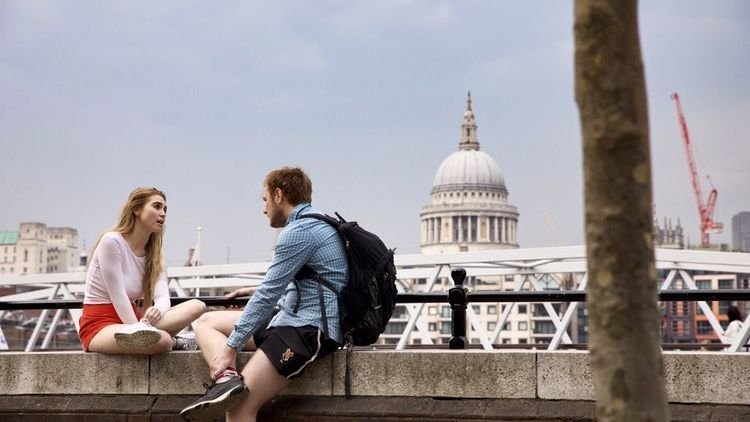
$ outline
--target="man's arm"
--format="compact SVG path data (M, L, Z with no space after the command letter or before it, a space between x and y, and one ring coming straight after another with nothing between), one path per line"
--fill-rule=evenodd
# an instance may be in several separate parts
M307 262L314 251L314 245L309 234L298 225L286 228L282 231L277 242L274 258L263 281L249 301L228 340L227 345L236 350L241 350L254 332L271 317L274 307L297 272Z

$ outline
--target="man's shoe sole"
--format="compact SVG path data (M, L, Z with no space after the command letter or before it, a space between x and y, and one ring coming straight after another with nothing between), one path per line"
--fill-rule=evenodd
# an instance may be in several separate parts
M150 330L141 330L130 333L114 333L116 343L121 347L129 349L140 348L147 348L157 343L161 338L161 332Z
M238 403L244 400L249 394L247 387L243 385L243 388L231 390L211 400L196 403L182 410L180 414L184 420L191 421L201 422L208 421L213 421L223 417L228 410Z

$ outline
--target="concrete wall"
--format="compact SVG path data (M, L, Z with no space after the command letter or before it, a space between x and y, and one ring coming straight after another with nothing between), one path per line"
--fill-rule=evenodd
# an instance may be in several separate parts
M419 397L477 399L532 399L588 401L595 399L586 351L533 352L525 351L411 351L354 351L351 362L352 390L354 396ZM174 352L154 357L140 356L106 355L78 352L58 352L22 353L0 352L0 395L197 395L203 393L202 383L208 382L207 367L198 352ZM733 354L718 352L665 352L664 357L668 398L672 403L749 404L750 389L744 388L744 381L750 378L750 354ZM345 353L337 352L312 366L302 378L295 380L285 392L287 396L329 397L343 395ZM241 365L250 358L251 353L242 353Z

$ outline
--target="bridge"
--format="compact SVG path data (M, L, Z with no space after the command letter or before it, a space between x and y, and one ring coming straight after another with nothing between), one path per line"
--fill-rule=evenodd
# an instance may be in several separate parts
M354 350L351 365L353 399L343 398L344 353L338 352L322 360L263 411L268 420L546 420L593 420L594 393L586 350L575 350L574 322L579 316L587 282L585 248L579 247L506 250L438 255L397 255L396 261L402 310L391 322L400 329L383 336L389 345ZM7 277L0 279L0 285L32 290L0 297L0 314L31 307L50 307L40 313L24 350L0 352L0 372L5 376L0 388L0 420L34 420L44 413L75 420L117 416L121 420L172 420L182 406L202 393L201 383L207 381L205 364L197 352L173 352L159 356L110 356L72 351L49 350L54 336L65 316L77 324L84 278L81 272ZM664 346L665 377L673 420L750 420L750 392L743 386L750 373L750 354L742 352L750 327L747 321L740 336L731 344L691 344ZM750 272L750 254L720 252L658 249L656 255L661 294L695 302L715 338L723 334L717 303L708 300L749 300L745 283ZM175 298L212 297L230 288L259 284L268 267L267 262L196 267L170 267L167 272ZM470 306L466 310L473 343L468 350L447 350L428 321L444 317L426 312L425 307L446 303L450 269L461 266L467 270ZM539 341L525 345L498 343L521 303L539 303L546 315L531 316L555 327ZM736 282L725 291L703 291L700 277L708 274L730 274ZM487 307L476 310L475 303L500 305L496 316L487 316ZM497 321L493 329L487 329L488 317Z

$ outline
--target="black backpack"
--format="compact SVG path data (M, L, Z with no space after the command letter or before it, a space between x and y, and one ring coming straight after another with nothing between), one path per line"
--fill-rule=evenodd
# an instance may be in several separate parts
M348 259L348 282L340 293L327 281L306 265L295 275L295 279L309 278L335 292L338 296L342 332L346 344L365 346L373 344L384 331L394 311L397 296L396 279L396 271L393 259L394 251L386 247L379 237L359 226L357 222L347 222L339 214L335 213L339 220L327 215L315 214L302 214L298 218L314 218L325 222L336 229L345 245ZM328 328L325 310L321 310L324 327Z
M322 321L327 335L327 318L322 293L322 285L336 293L338 299L342 332L346 349L345 384L345 396L351 398L350 367L351 350L353 345L366 346L374 343L383 332L393 313L397 301L396 272L393 258L394 250L387 248L378 236L362 228L355 222L348 222L335 212L338 220L328 215L314 214L302 214L298 218L314 218L325 222L336 229L344 243L348 259L348 280L346 286L339 292L326 280L306 265L295 276L295 283L304 278L310 278L318 282L318 292L321 308Z

